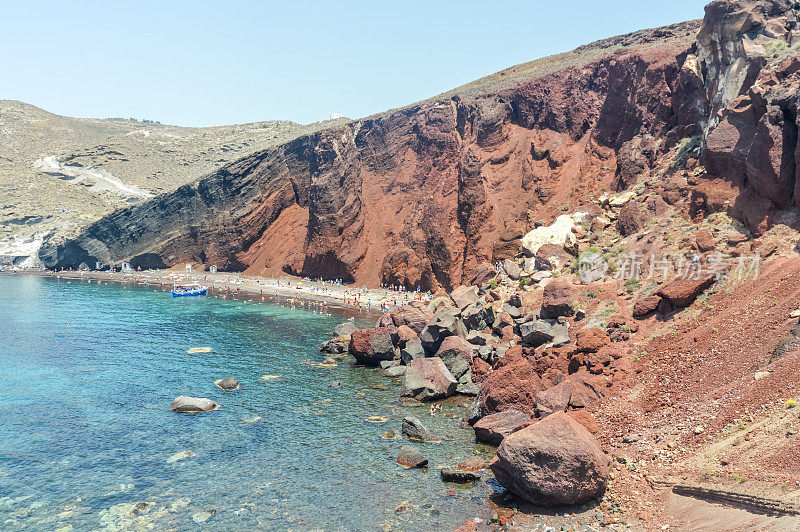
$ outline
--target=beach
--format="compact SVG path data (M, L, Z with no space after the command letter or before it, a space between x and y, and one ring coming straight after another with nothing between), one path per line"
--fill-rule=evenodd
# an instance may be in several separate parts
M388 310L413 301L430 301L434 296L426 292L408 292L384 288L374 289L341 284L329 281L317 281L287 276L275 278L250 277L228 272L183 272L171 270L128 271L124 272L65 270L60 271L38 270L27 270L23 272L9 272L39 275L50 278L106 283L116 283L150 287L167 291L176 285L196 283L209 287L208 296L226 299L239 299L314 309L324 312L335 309L351 314L379 316Z

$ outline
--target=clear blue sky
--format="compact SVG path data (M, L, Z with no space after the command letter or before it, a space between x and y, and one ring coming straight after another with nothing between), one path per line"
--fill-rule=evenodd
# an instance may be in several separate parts
M306 123L324 119L334 112L357 118L423 99L515 64L568 50L599 38L701 17L706 0L673 0L669 1L615 0L438 2L413 0L360 2L182 1L82 2L2 1L1 5L0 99L18 99L60 114L85 117L137 117L179 125L198 126L284 119Z

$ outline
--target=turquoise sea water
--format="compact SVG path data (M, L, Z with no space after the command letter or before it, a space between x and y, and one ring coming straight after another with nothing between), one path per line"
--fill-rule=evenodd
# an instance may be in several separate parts
M428 416L427 410L399 406L399 384L343 359L336 369L314 368L300 361L321 359L315 348L345 316L322 316L309 310L211 298L171 298L164 291L26 276L0 275L0 526L3 530L128 529L151 525L157 530L225 530L277 529L374 530L388 523L396 530L450 530L476 514L489 490L484 484L464 489L442 483L437 471L484 449L474 444L472 430L458 427L458 420ZM387 440L380 437L387 430L400 431L400 421L407 411L423 419L433 429L454 438L441 444L414 444L432 461L429 470L405 470L393 461L404 439ZM219 411L197 415L173 414L167 408L177 395L209 397L221 404ZM243 387L237 392L222 392L212 381L234 375ZM386 424L367 424L364 419L375 414L390 418ZM450 401L443 408L461 418L464 409ZM187 354L187 348L211 345L212 353ZM170 463L170 456L189 450L194 456ZM260 381L263 374L281 375L280 380Z

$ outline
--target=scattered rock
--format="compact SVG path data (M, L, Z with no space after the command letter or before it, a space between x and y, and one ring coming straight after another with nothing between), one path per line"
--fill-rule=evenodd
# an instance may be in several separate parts
M413 360L419 358L423 358L425 354L421 339L418 337L414 337L406 342L405 346L401 348L400 355L402 362L407 365Z
M562 316L568 317L574 315L575 309L573 305L576 298L572 284L564 279L558 278L548 283L544 290L541 311L541 317L546 318L555 319Z
M576 346L578 351L586 353L595 352L610 344L610 340L608 334L600 328L592 327L579 330L576 335Z
M458 380L469 370L473 357L473 346L460 336L451 336L444 339L439 348L435 356L441 359L454 378Z
M505 487L520 497L534 504L545 506L582 504L604 493L609 475L609 461L594 436L581 425L564 413L557 413L505 437L498 450L497 458L489 465L498 481Z
M421 401L435 400L447 397L455 393L457 382L440 358L418 358L410 362L406 367L403 385L402 396L411 397Z
M216 513L216 509L208 509L197 512L192 515L192 520L198 524L202 524L208 521Z
M531 422L531 418L529 415L514 409L508 409L503 411L485 416L475 423L473 427L477 441L492 445L499 446L504 438L525 424Z
M477 287L473 286L461 286L451 291L450 297L458 308L461 309L465 308L476 301L479 297Z
M170 411L178 413L192 413L213 411L220 407L219 405L213 401L207 398L202 398L183 396L179 396L170 404Z
M456 470L451 468L441 468L440 473L442 481L456 483L467 483L481 480L481 475L474 472L460 470Z
M686 307L692 304L696 298L714 283L715 279L715 275L707 275L700 279L677 279L670 282L658 290L657 294L668 301L674 307Z
M655 295L644 297L636 301L632 311L633 317L638 318L644 317L657 310L661 302L661 297Z
M466 339L467 330L452 308L443 307L437 310L432 321L428 323L421 333L420 338L422 342L422 346L428 354L432 355L436 353L444 339L450 336L459 336Z
M699 251L705 253L714 250L716 245L713 237L711 232L704 228L699 230L695 234L695 240L697 247Z
M410 446L405 445L400 448L397 459L397 463L404 466L412 468L420 468L428 465L428 460L416 449Z
M542 271L546 271L559 270L566 265L572 260L572 256L561 246L553 244L544 244L538 250L535 257L535 269Z
M503 263L503 268L506 273L510 279L515 280L519 280L523 273L524 273L521 267L514 260L510 259L506 259Z
M413 301L413 302L403 305L397 307L381 317L378 325L384 327L392 326L399 328L405 326L412 330L416 335L420 334L424 327L433 316L433 312L428 308L427 304L421 302Z
M406 416L402 422L402 433L410 439L414 441L425 442L437 442L442 440L438 436L425 427L419 419L413 416Z
M479 456L473 456L466 459L457 465L456 468L460 470L467 471L478 471L487 467L487 464L484 459Z
M221 389L225 391L234 391L240 388L239 382L233 377L228 377L214 381L214 384Z

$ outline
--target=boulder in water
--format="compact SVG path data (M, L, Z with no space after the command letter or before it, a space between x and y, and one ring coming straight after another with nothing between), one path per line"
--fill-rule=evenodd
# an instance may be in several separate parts
M414 416L406 416L402 422L402 433L412 440L424 442L436 442L441 440L438 436L424 426L420 420Z
M404 466L414 468L426 467L428 464L428 460L416 449L412 447L403 445L400 449L397 459L397 463Z
M228 377L214 381L215 385L225 391L233 391L239 389L240 385L238 381L233 377Z
M170 411L178 413L192 413L213 411L220 407L219 405L213 401L207 398L201 398L185 396L179 396L170 404Z
M467 483L481 480L481 475L477 473L469 471L457 470L450 468L441 468L440 473L442 481L456 483Z

